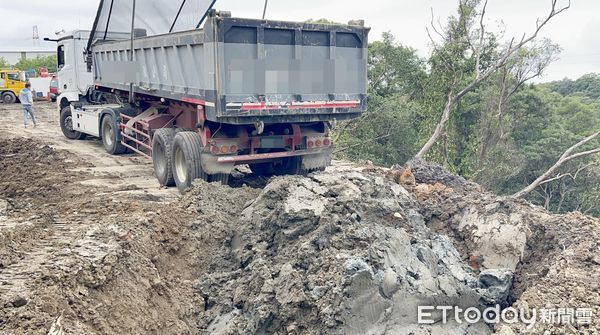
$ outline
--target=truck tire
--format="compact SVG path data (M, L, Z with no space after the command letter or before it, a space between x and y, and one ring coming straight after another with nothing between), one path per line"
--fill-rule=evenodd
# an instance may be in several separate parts
M118 138L119 130L116 122L114 118L111 114L106 114L102 119L101 127L101 131L102 141L106 151L110 154L116 155L125 153L128 149L124 146L123 146Z
M302 168L302 157L300 156L287 157L289 158L284 159L283 164L280 166L275 168L277 175L307 175L308 171Z
M275 174L274 171L274 165L271 161L266 163L259 163L249 164L249 167L252 172L253 173L260 176L272 176Z
M212 182L216 182L220 183L224 185L228 185L230 177L230 174L218 173L220 174L214 174L209 176L209 180Z
M171 153L171 165L173 172L174 181L180 193L184 194L191 186L194 179L202 179L208 181L208 175L203 171L201 163L201 154L204 149L199 136L196 132L188 131L183 131L176 134L174 137Z
M276 164L273 162L260 163L250 164L249 166L252 172L255 174L263 176L269 176L292 175L306 175L314 170L307 170L302 168L302 157L298 156L290 157L284 158L280 164Z
M175 186L175 181L173 175L171 156L173 142L176 134L181 131L179 128L161 128L156 130L153 136L152 147L152 157L155 174L161 186Z
M67 107L63 107L60 113L60 126L63 133L66 138L73 140L81 140L85 138L86 134L73 130L73 123L70 106L65 106Z
M2 101L7 104L11 104L15 103L17 99L16 95L12 92L4 92L2 95Z

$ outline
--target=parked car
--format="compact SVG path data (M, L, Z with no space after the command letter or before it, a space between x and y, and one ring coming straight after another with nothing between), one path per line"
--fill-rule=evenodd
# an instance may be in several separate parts
M52 102L55 102L59 94L59 89L58 91L59 86L58 81L58 77L55 75L53 75L50 82L49 91L50 98Z

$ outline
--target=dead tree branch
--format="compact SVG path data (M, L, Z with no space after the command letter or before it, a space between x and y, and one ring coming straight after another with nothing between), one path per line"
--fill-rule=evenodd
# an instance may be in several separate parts
M587 143L588 143L600 135L600 132L597 132L589 136L567 149L553 166L540 176L533 182L528 186L520 191L512 195L513 198L521 198L527 195L539 186L550 176L559 168L564 164L572 160L577 158L594 154L600 153L600 148L597 148L577 153L573 153L576 149Z
M590 167L597 165L599 164L595 162L594 162L581 167L574 173L565 173L563 174L559 173L554 177L543 181L539 184L542 185L548 183L568 177L572 179L572 180L576 180L578 176L579 173L585 170Z
M488 2L488 0L486 0L483 6L482 11L480 17L480 38L475 55L476 57L476 63L475 67L476 71L476 79L480 77L481 73L480 65L481 61L481 54L483 47L485 31L485 26L483 22L484 20L485 15Z

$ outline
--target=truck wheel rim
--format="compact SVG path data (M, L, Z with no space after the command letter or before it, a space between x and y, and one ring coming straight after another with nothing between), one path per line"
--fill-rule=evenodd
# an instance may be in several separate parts
M67 116L64 121L64 125L67 130L69 131L73 131L72 120L72 116Z
M180 182L185 182L187 179L187 169L185 157L182 150L178 149L175 154L175 167L177 178Z
M103 136L107 145L110 146L114 145L113 144L113 140L114 132L112 128L112 126L108 125L104 129Z
M155 167L157 174L163 175L165 172L166 159L168 159L165 154L165 151L162 145L157 144L156 146L155 153L153 153L153 157L155 157Z

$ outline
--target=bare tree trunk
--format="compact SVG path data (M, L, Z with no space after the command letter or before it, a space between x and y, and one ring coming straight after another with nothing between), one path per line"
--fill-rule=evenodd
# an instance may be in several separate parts
M566 187L566 185L563 179L559 187L559 192L560 198L559 202L557 206L556 213L560 213L563 204L566 196L568 193L569 192L565 189Z
M546 185L545 184L543 189L545 201L544 202L544 208L547 210L549 210L550 204L552 197L552 193L548 191L548 186Z
M423 158L426 153L430 150L437 141L444 131L446 123L448 122L451 111L454 105L452 93L448 94L448 101L444 110L442 114L442 117L435 130L433 134L424 146L420 150L415 157L418 158Z
M512 195L513 198L521 198L527 195L547 179L551 175L565 163L571 160L576 158L593 154L600 153L600 148L593 149L588 151L572 154L572 152L581 146L589 142L600 135L600 132L597 132L589 136L567 149L555 164L549 169L528 186L520 191Z

